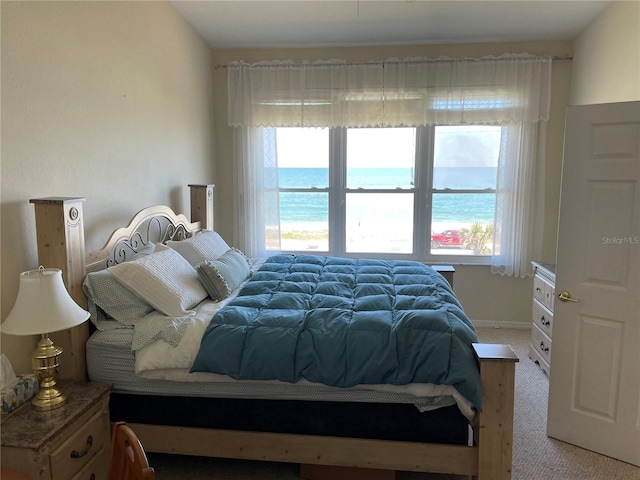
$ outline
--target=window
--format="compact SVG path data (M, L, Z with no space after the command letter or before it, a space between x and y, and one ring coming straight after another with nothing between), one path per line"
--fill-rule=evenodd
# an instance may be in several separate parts
M344 162L346 170L346 187L344 191L344 199L338 194L338 201L345 203L345 236L344 249L345 253L369 253L412 254L413 250L416 140L416 128L362 128L364 129L346 129L346 156L343 163L339 158L337 168L341 168Z
M501 127L489 126L438 126L434 131L433 180L431 195L431 255L444 255L451 254L480 256L492 254L496 199L497 171L502 132Z
M495 214L497 165L502 133L501 127L471 126L392 128L275 128L279 183L279 198L281 250L296 252L315 252L336 255L362 256L374 253L377 257L396 258L400 257L436 261L464 261L487 263L493 242L493 223Z
M228 125L234 127L238 180L238 200L234 205L237 243L251 256L263 256L277 250L326 252L333 255L409 258L432 262L490 263L492 273L523 277L531 273L531 260L541 255L543 236L545 137L550 105L552 58L510 53L499 57L430 59L426 58L350 63L340 60L297 63L287 62L232 63L228 69ZM354 147L362 133L364 145L388 146L381 136L394 134L372 125L414 132L413 172L398 155L407 143L396 143L386 158L368 159ZM276 133L281 129L301 126L328 128L322 135L327 140L300 145L288 166L282 159L287 146L281 140L279 163L276 148ZM294 186L280 185L278 173L278 163L282 169L325 169L314 173L314 178L326 178L326 183L294 182ZM351 181L358 168L367 169L379 179L360 185ZM412 181L388 175L384 168L408 168ZM305 200L323 213L311 216L295 202ZM478 163L478 158L489 159L477 147L500 153L496 168L493 159ZM441 166L438 159L453 152L446 144L452 144L458 158ZM324 152L324 166L312 165L316 152ZM494 170L498 172L495 184L483 182ZM365 167L357 167L359 154L367 160ZM480 129L481 124L495 126L494 131ZM369 221L376 224L376 229L367 229ZM457 136L461 142L446 141ZM477 132L466 126L475 124Z

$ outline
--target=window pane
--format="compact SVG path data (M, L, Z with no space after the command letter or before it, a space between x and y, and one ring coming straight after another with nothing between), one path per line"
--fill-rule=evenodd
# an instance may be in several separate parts
M493 223L494 217L496 197L495 193L473 193L469 194L455 193L435 193L433 197L432 225L441 227L445 224L455 222L462 226L471 224L477 221L484 223Z
M473 189L477 190L490 189L495 189L498 160L502 127L486 126L448 126L435 128L434 159L434 170L433 189Z
M413 253L413 193L348 193L346 197L346 251L350 253Z
M328 251L328 194L324 192L317 193L303 192L280 192L281 249L285 251L302 251L309 250Z
M412 188L414 184L415 146L416 133L414 128L359 128L347 130L347 188Z
M277 128L277 159L279 175L279 188L328 188L329 148L329 129L323 128Z
M278 189L308 189L317 188L326 189L329 185L329 129L313 128L277 128ZM287 192L279 191L281 249L287 251L328 251L328 192Z
M433 194L432 200L431 253L435 255L487 255L491 254L496 196L495 193L476 193L464 194L446 193L444 194Z
M447 190L447 193L433 193L432 198L431 254L438 255L491 255L496 198L495 194L497 170L502 131L502 127L486 126L448 126L435 128L433 186L434 190ZM488 193L455 193L456 190L488 190Z

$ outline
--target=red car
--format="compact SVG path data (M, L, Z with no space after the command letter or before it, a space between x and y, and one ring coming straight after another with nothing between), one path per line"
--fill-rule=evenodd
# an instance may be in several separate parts
M442 247L462 247L463 239L458 230L446 230L438 234L431 234L431 248L436 249Z

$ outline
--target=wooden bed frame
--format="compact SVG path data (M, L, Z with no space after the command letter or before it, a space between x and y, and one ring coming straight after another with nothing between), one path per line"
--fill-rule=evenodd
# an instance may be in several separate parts
M516 355L508 345L474 344L483 386L483 411L477 415L473 427L474 446L467 446L292 434L251 432L141 424L130 424L148 452L152 452L300 463L304 478L349 478L394 478L396 470L468 475L480 480L507 480L511 478L514 403L514 382ZM31 200L35 205L39 263L49 268L60 268L70 294L79 305L87 306L81 284L87 272L98 270L123 260L128 250L139 241L136 232L143 224L147 230L158 229L160 238L168 236L188 236L202 229L213 230L213 185L189 185L191 192L191 221L166 207L150 207L139 212L128 225L115 231L102 250L86 254L85 249L82 205L84 198L48 198ZM60 378L87 380L85 345L89 335L88 321L79 327L52 335L55 343L65 350ZM452 269L443 269L443 275L452 283ZM171 226L160 226L162 222Z

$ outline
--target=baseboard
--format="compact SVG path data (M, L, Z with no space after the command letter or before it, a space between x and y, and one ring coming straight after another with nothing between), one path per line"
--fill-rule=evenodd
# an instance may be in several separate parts
M531 322L500 321L494 320L475 320L473 319L471 320L475 328L493 328L500 329L498 328L519 329L531 329Z

